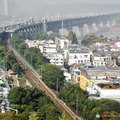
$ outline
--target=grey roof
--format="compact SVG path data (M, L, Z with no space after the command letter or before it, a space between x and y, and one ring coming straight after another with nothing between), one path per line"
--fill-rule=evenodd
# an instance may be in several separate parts
M116 67L106 66L96 66L98 67L89 68L85 68L83 69L90 70L104 70L102 71L109 70L115 70L120 71L120 67Z
M120 70L120 67L115 67L107 66L106 68L109 70Z
M68 52L71 53L84 53L82 54L86 53L90 53L85 51L79 51L75 50L73 51Z

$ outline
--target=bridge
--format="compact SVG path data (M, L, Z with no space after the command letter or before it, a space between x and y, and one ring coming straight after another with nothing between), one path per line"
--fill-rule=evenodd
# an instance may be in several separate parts
M15 24L15 25L10 26L0 27L0 32L5 31L10 33L15 32L26 32L30 34L43 33L59 33L60 35L67 36L71 30L72 31L77 34L75 35L79 38L80 38L87 34L90 34L99 32L105 29L107 29L113 27L117 24L120 19L120 13L111 13L107 14L104 14L93 16L80 17L76 18L71 18L56 20L47 21L45 18L42 21L38 22L32 21L28 23Z
M90 16L74 18L69 18L57 20L54 20L48 21L44 18L42 21L38 22L32 21L29 23L25 23L17 24L10 26L0 27L0 31L2 32L3 31L11 33L14 32L26 32L30 34L43 33L59 33L60 35L67 36L71 30L72 31L77 34L75 35L79 38L80 38L87 34L89 34L96 33L105 29L111 28L115 26L119 22L120 18L120 13L118 12L114 13L104 14L94 16Z

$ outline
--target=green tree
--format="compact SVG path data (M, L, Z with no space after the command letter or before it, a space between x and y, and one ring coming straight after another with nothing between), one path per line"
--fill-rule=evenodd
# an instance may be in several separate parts
M20 43L19 48L17 49L19 49L21 54L24 54L24 52L28 47L29 46L25 43Z
M75 33L74 32L73 37L72 44L78 44L77 38Z
M20 74L22 68L20 66L18 62L17 62L13 64L12 69L14 71L16 71L14 72Z
M19 87L15 87L14 89L10 89L8 96L8 98L11 104L13 103L14 104L20 104L21 105L22 104L22 100L25 96L26 92L27 91L23 89L25 88Z
M28 120L29 118L29 114L30 114L28 110L27 112L25 108L25 112L24 110L20 115L20 120Z
M70 119L65 112L64 110L62 114L60 118L59 116L59 120L70 120Z
M56 90L56 86L58 85L60 89L61 85L62 87L64 83L64 78L65 78L63 74L63 72L58 66L50 64L46 64L42 66L42 77L44 82L51 88Z
M5 113L1 113L0 116L0 120L20 120L19 114L14 113L16 112L10 111L6 111Z
M72 41L70 42L73 44L78 44L78 43L77 39L76 34L71 31L68 36L68 39Z
M39 120L39 118L36 113L29 115L29 120Z

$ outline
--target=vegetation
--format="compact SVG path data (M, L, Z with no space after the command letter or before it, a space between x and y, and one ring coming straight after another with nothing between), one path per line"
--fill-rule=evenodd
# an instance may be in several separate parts
M33 39L43 40L47 40L52 39L53 41L55 37L59 37L59 35L57 34L53 34L53 33L48 35L48 34L39 33L33 37L35 38Z
M84 46L88 46L94 43L99 42L103 42L107 41L107 38L102 36L101 34L100 37L98 37L93 34L91 35L85 35L85 36L81 42L81 44L86 45Z
M16 73L21 74L22 69L16 59L12 50L11 50L7 52L5 56L5 64L7 65L5 65L7 68L7 70L11 69L16 72Z
M71 31L68 36L68 39L72 41L70 42L73 44L78 44L78 43L77 39L76 34Z
M80 89L78 85L68 84L67 85L61 88L59 95L60 98L64 100L67 105L70 106L73 111L79 115L83 116L86 118L84 119L91 120L104 120L102 119L107 120L111 119L114 120L119 120L120 118L120 103L114 100L105 99L95 100L94 99L92 100L88 99L88 95L87 92L84 91ZM100 114L100 118L96 118L96 114Z
M115 83L107 84L99 83L98 86L104 89L120 89L120 84Z
M16 112L11 111L7 111L4 113L0 113L0 120L20 120L19 114L14 113Z
M42 66L42 77L44 82L51 88L55 90L56 90L57 85L59 88L58 89L62 86L64 85L64 78L65 80L63 73L63 71L57 66L50 64L46 64Z
M62 114L60 118L59 116L59 120L70 120L70 119L65 112L64 110Z
M120 65L120 61L119 63L118 56L116 55L112 55L112 60L116 60L116 63L119 67Z
M58 120L58 119L60 115L60 114L54 105L48 97L46 97L46 96L43 92L38 90L39 89L27 87L24 88L20 87L16 87L12 89L11 88L8 96L8 98L11 104L13 109L17 109L19 113L20 120L38 120L38 117L41 120Z

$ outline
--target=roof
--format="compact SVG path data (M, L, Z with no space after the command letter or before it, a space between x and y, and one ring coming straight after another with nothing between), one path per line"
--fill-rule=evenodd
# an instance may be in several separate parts
M80 51L74 50L76 51L71 51L68 53L78 53L85 54L89 54L89 52L84 51Z
M8 72L9 73L13 73L15 72L10 69Z
M120 67L116 67L106 66L99 66L95 67L95 65L92 69L86 68L84 69L91 70L115 70L120 71Z

